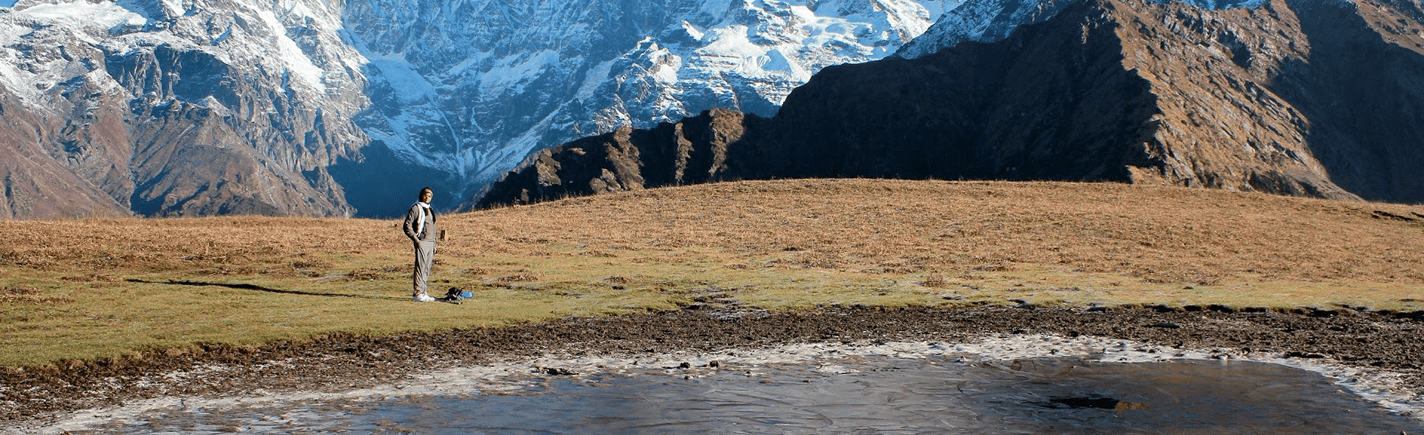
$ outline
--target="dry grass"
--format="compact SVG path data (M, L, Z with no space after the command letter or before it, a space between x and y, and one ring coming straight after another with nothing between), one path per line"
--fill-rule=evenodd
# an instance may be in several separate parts
M1389 204L1337 202L1209 190L1100 184L843 180L790 180L720 184L644 191L445 216L439 222L452 236L439 247L433 294L452 286L476 292L476 298L461 305L408 303L411 248L394 221L231 217L194 219L0 222L0 365L28 365L183 347L206 342L250 344L337 332L382 333L495 325L560 317L672 308L711 293L772 309L832 304L932 305L1019 300L1051 304L1223 304L1291 307L1343 305L1418 310L1424 289L1424 208Z

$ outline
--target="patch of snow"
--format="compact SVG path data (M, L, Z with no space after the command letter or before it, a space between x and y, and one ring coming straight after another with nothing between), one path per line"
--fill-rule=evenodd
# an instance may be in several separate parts
M535 149L534 147L547 131L557 113L558 112L554 112L543 118L532 127L528 129L515 139L507 146L495 152L495 155L492 160L496 160L500 163L512 165L517 165L522 160L525 153L529 150Z
M93 4L85 2L76 2L72 3L44 4L37 5L18 11L17 15L27 16L34 19L44 21L64 21L100 27L105 29L117 27L122 25L141 26L148 22L147 18L117 4L108 2Z
M704 37L705 33L689 22L685 20L682 23L682 28L695 40L701 41Z
M3 87L5 91L15 94L19 99L28 105L39 94L31 84L33 75L25 71L18 69L13 62L10 62L8 58L0 58L0 87Z
M404 59L398 56L386 57L372 57L367 55L368 65L375 67L386 80L393 90L400 102L407 104L419 104L427 102L438 94L435 88L424 76L419 73Z
M447 76L478 75L479 71L476 67L490 57L492 53L485 51L471 53L469 57L454 65L443 73Z
M736 25L710 31L708 35L710 43L698 49L695 53L696 59L702 61L698 66L708 69L713 69L726 73L733 73L744 76L765 76L759 65L758 59L765 53L765 49L751 42L748 36L749 29L744 25Z
M212 45L219 45L230 38L232 36L233 30L231 26L222 33L211 42Z
M546 49L531 53L517 53L506 56L496 61L494 66L484 72L480 77L481 93L488 96L518 94L523 92L525 86L532 78L537 77L550 68L560 64L560 57L556 51Z
M112 92L117 90L122 86L103 69L96 69L89 72L85 75L89 83L97 84L100 89L104 92Z
M679 70L682 64L681 58L664 48L658 48L648 55L654 63L649 72L655 81L667 85L676 85L679 81Z
M285 27L272 10L261 9L256 12L259 17L268 27L274 36L270 42L275 45L277 59L291 73L296 76L311 89L319 93L326 92L326 87L322 80L324 71L313 63L311 59L306 56L296 42L286 35Z
M179 16L184 15L185 9L181 1L179 0L162 0L161 3L166 13L170 16Z
M799 72L804 74L804 70L800 69L798 65L793 65L789 59L778 49L772 49L767 51L761 59L765 59L761 63L761 68L765 71L777 71L794 75Z
M609 59L590 68L587 73L575 96L577 100L589 100L600 85L609 79L614 60Z
M119 0L114 3L122 8L130 11L141 16L148 21L153 19L143 5L139 3L139 0Z

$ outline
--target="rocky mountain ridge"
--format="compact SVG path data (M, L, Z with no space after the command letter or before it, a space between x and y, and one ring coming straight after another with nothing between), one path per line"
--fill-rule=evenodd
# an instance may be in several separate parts
M1424 161L1424 29L1420 4L1404 1L1275 0L1248 7L1211 10L1180 3L1163 4L1138 0L1082 0L1066 4L1051 17L1022 27L995 43L965 42L932 54L827 68L791 94L773 118L717 110L649 130L628 130L579 140L535 155L493 188L476 206L529 202L574 195L706 181L790 177L886 177L960 179L1067 180L1161 183L1320 197L1410 202L1424 201L1424 178L1415 173ZM649 173L676 173L682 177L649 177Z

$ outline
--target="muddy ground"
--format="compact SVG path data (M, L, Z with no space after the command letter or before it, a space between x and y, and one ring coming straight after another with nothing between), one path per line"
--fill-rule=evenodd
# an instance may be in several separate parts
M1343 364L1374 367L1404 374L1405 387L1424 393L1424 312L1404 313L1306 309L1289 310L1237 309L1226 307L1047 308L1039 307L898 308L832 307L775 314L713 303L694 305L680 311L643 313L605 318L567 318L551 322L494 329L472 329L381 337L335 335L304 342L283 342L260 347L206 346L198 350L151 352L140 356L87 362L67 362L55 367L6 370L0 377L0 426L25 426L79 409L120 405L128 401L175 395L227 396L290 391L334 391L385 384L428 370L564 352L571 354L634 354L642 352L711 351L733 348L767 347L794 342L912 341L929 340L956 342L994 333L1045 333L1073 336L1083 334L1190 348L1229 348L1238 353L1264 353L1297 358L1331 358ZM190 372L203 372L201 377L182 376Z

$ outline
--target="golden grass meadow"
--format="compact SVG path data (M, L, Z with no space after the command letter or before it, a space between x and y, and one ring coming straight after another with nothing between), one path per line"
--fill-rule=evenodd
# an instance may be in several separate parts
M1289 308L1305 306L1424 310L1424 206L1332 201L1188 188L1110 184L851 180L782 180L727 183L647 190L440 216L439 225L450 234L438 249L431 291L436 297L453 287L475 294L461 304L410 302L411 247L393 220L238 217L0 222L0 365L11 367L185 350L208 342L245 346L338 333L375 334L496 326L558 318L676 309L710 293L724 294L747 306L778 310L834 305L926 306L1028 303L1043 305L1221 305Z

